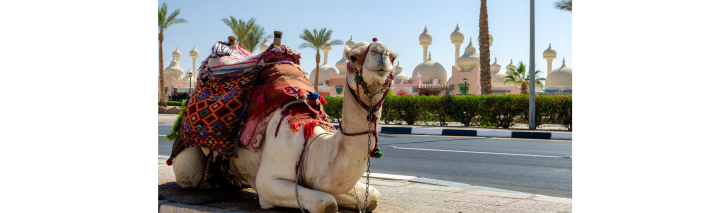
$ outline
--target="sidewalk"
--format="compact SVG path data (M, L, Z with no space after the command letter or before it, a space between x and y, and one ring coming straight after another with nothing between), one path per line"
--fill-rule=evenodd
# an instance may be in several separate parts
M370 185L376 188L381 194L381 200L378 207L374 212L380 213L385 212L572 212L572 199L566 198L560 198L516 192L496 190L477 186L463 187L455 187L423 183L419 181L401 176L381 175L376 178L371 174ZM159 212L295 212L301 212L297 209L283 208L261 209L257 198L257 194L252 188L238 189L194 190L182 190L177 186L171 166L167 166L164 159L158 159L158 193L163 195L164 199L158 201ZM358 212L340 208L339 212L345 213Z
M406 134L429 135L442 135L465 136L491 137L508 138L544 139L563 140L572 140L572 132L564 129L559 125L543 125L533 130L529 130L527 125L523 124L509 129L493 128L466 127L460 126L429 126L384 124L380 123L378 130L379 133L388 134ZM172 126L177 116L170 114L158 114L158 125ZM339 128L339 123L332 123L336 129Z

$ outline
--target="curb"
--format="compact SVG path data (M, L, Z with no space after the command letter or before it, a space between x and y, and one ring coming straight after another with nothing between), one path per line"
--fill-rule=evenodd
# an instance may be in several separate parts
M436 185L451 187L464 188L474 190L495 192L511 194L528 195L534 195L534 194L522 192L501 189L488 187L478 186L474 186L467 184L448 181L439 180L427 178L420 178L413 176L394 175L390 174L375 173L371 173L370 176L372 178L384 179L395 180L404 180L409 182L422 183ZM366 173L361 177L367 177ZM539 196L544 196L543 194Z
M429 184L450 187L463 188L473 190L468 193L474 194L498 197L516 198L543 201L572 204L572 198L553 197L544 195L521 192L501 189L481 186L474 186L467 184L433 179L425 178L420 178L413 176L409 176L375 173L371 173L370 177L379 179L400 180L404 180L410 182ZM367 177L366 173L361 177Z
M459 129L437 128L427 128L405 127L388 127L378 126L377 133L392 134L402 134L425 135L438 135L461 136L493 137L498 138L513 138L536 139L568 140L572 140L572 133L562 132L544 132L522 131L492 130L475 130ZM339 129L339 125L334 125L335 129Z

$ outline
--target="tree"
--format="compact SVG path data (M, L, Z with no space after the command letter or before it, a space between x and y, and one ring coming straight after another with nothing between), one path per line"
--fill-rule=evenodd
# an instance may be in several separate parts
M326 30L326 28L323 28L319 30L315 29L314 28L312 32L305 28L303 32L299 37L306 42L300 44L299 49L310 48L316 50L316 73L314 81L314 87L315 91L319 91L318 88L318 83L320 72L319 68L320 58L320 52L322 47L328 42L332 45L338 45L343 44L342 40L338 39L331 41L332 30Z
M266 42L268 39L272 38L272 35L268 35L264 30L264 27L260 27L259 25L255 25L255 28L254 28L248 33L246 38L243 43L244 47L244 49L249 51L251 52L255 52L255 49L259 47L259 46L262 42ZM261 51L266 51L264 50L258 50Z
M159 77L160 81L159 84L160 101L160 105L167 108L167 104L165 101L164 81L163 62L163 52L162 43L164 39L164 32L169 26L180 23L186 23L186 20L177 17L181 10L177 9L168 16L167 15L167 7L166 3L162 3L164 4L158 9L158 13L159 45Z
M233 33L237 38L237 43L240 48L247 49L244 45L245 45L248 35L254 29L258 28L260 26L256 26L256 18L251 18L246 22L240 19L237 19L230 15L230 19L224 18L220 19L229 27L230 27Z
M572 0L560 0L554 3L555 8L560 10L572 12Z
M506 78L505 82L508 83L508 82L513 83L517 88L517 85L521 85L521 94L529 94L528 91L530 79L530 75L527 75L525 65L521 60L519 63L519 68L516 70L510 67L509 69L511 73ZM544 88L543 81L547 78L540 78L539 75L543 71L537 70L535 72L535 82L536 86L538 86L542 89Z
M479 29L480 41L479 49L480 55L480 64L481 94L492 94L492 90L490 68L490 52L488 20L487 5L487 0L481 0L480 21L480 31Z

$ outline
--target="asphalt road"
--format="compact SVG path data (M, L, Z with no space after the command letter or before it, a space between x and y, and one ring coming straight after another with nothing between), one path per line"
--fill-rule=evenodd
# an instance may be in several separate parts
M384 156L379 159L371 159L371 172L390 174L414 176L461 183L550 196L572 198L572 159L564 156L572 156L572 143L565 141L539 140L526 140L470 137L398 135L389 135L381 134L379 143ZM169 155L173 143L165 140L164 136L158 136L158 155ZM159 135L165 135L170 131L171 126L158 126Z

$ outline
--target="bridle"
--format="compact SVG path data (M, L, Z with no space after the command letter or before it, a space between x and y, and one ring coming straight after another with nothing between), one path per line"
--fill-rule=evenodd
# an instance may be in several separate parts
M373 42L366 48L360 56L358 62L360 64L359 69L351 67L351 63L347 63L347 69L351 74L355 75L354 80L356 84L356 90L352 89L346 79L346 86L356 102L365 110L368 111L367 121L368 121L368 132L350 133L344 132L342 128L342 120L339 124L339 128L341 133L346 136L357 136L367 134L368 136L368 155L367 168L365 201L363 207L363 212L367 212L366 208L367 206L369 191L370 163L370 157L377 158L383 157L378 144L379 139L377 132L377 118L375 114L383 103L389 91L391 85L394 80L394 74L391 72L384 84L382 89L373 94L368 90L367 85L362 76L362 68L370 48L377 40L377 38L373 38ZM369 104L365 104L360 98L359 89L360 85L369 99ZM374 105L372 104L374 96L380 94L378 93L383 92L382 98ZM375 148L371 150L370 147L372 142L370 137L371 135L375 137ZM375 128L373 131L373 123ZM393 67L393 73L394 71L394 65Z

